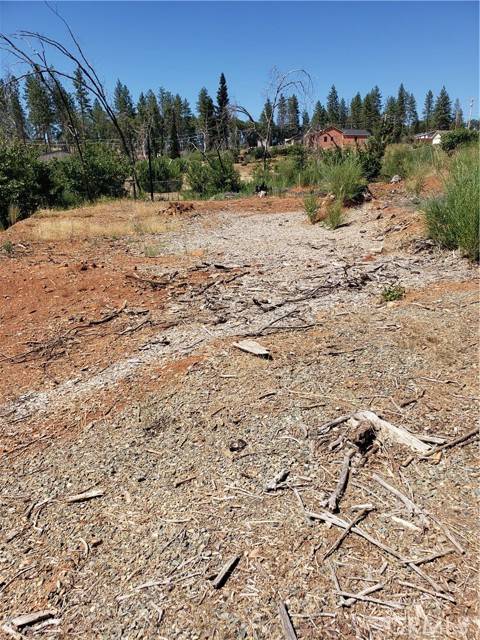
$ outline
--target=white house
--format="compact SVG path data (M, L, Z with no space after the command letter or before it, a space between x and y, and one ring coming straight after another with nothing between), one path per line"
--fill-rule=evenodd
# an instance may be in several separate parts
M441 142L441 137L447 131L438 130L432 131L420 133L414 136L414 140L417 142L423 142L434 145L439 145Z

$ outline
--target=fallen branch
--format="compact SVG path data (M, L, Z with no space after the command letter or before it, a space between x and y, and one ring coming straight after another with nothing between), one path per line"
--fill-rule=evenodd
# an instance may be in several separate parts
M87 501L98 497L102 497L104 494L103 490L94 489L87 491L80 494L73 495L65 498L65 501L70 504Z
M345 530L341 536L333 543L325 553L322 560L326 560L335 550L337 550L344 540L348 535L353 527L357 525L367 515L371 509L363 509L356 517Z
M212 584L215 589L219 589L223 586L230 576L240 560L241 556L239 555L235 555L230 558L223 566L220 571L214 579Z
M480 426L479 426L466 433L442 445L437 447L426 453L423 459L431 456L437 453L446 449L452 448L478 435L480 431Z
M279 613L281 620L283 630L286 640L297 640L297 636L286 607L284 603L280 602L278 606Z
M333 513L338 511L338 504L347 486L350 468L350 461L354 454L354 450L350 450L345 456L340 476L336 486L328 501L328 506L329 510Z
M340 591L335 592L343 597L355 598L357 600L373 603L395 609L402 609L403 607L402 603L384 601L366 596L358 594L353 594L348 592Z
M421 453L425 454L431 450L429 446L405 429L394 425L380 418L374 413L370 411L361 411L356 413L353 417L359 420L365 420L369 422L379 431L385 436L388 437L394 441L407 446Z
M439 598L444 599L454 604L456 603L455 599L450 595L427 589L409 582L405 581L398 581L399 585L405 586L433 596Z
M377 583L369 587L366 587L357 594L346 599L342 599L339 606L349 607L353 604L358 600L357 596L366 596L372 593L380 590L384 587L384 583ZM337 593L341 592L340 588L337 588Z

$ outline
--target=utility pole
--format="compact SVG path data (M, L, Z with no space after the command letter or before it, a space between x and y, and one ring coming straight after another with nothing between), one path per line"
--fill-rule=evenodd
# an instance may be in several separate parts
M467 129L470 129L472 114L473 110L474 98L471 98L470 103L469 110L469 114L467 126Z

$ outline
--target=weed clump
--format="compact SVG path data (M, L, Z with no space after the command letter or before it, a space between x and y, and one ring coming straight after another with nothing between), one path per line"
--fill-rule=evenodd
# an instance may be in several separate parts
M341 200L335 200L329 204L327 211L327 215L325 219L325 225L331 229L335 230L344 224L345 219L344 214L342 202Z
M317 216L319 208L319 204L318 197L314 193L310 193L305 196L303 202L303 207L306 214L310 222L313 224L317 221Z
M386 302L395 301L399 300L403 298L405 294L405 288L398 284L390 285L384 288L382 292L382 299Z
M480 188L480 175L477 149L467 149L459 151L452 161L449 175L445 181L445 192L443 196L428 200L424 206L424 210L428 231L431 238L441 246L448 249L459 249L472 260L479 260L480 253L479 234L480 217L479 212Z

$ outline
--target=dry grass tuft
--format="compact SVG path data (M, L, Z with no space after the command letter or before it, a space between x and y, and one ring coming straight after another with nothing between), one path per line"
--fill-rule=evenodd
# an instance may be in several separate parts
M29 219L22 223L22 235L28 239L46 241L98 238L118 238L138 235L164 233L177 229L180 222L165 219L163 208L159 207L158 203L140 202L133 202L129 200L119 200L121 201L102 202L64 211L41 210Z

